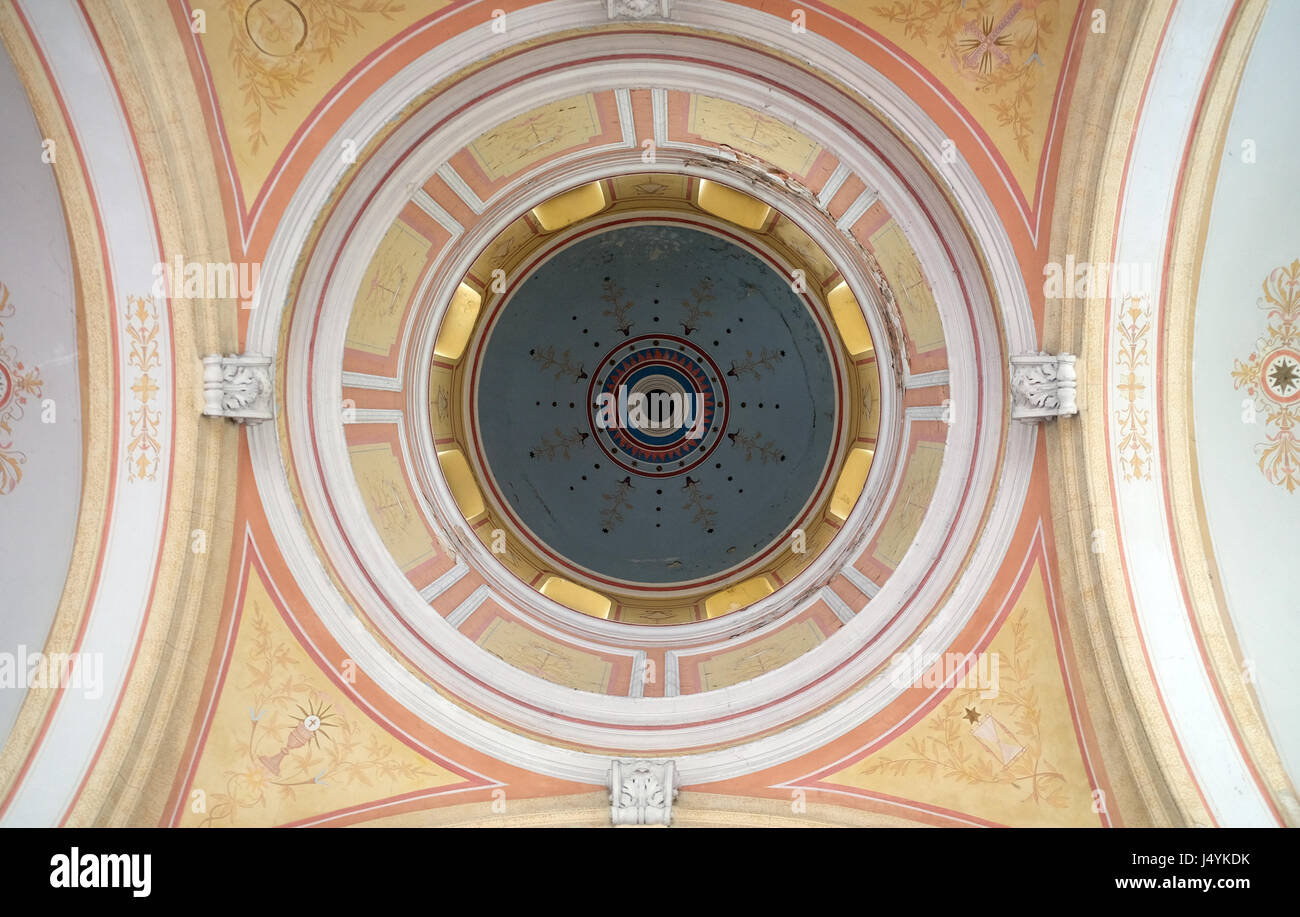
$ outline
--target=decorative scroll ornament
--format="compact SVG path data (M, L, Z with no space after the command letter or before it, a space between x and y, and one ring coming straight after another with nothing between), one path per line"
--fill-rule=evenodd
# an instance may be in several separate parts
M215 354L204 357L205 406L203 413L208 416L229 418L241 423L253 424L272 419L274 394L272 378L272 357L248 354L223 356Z
M658 18L665 19L669 18L671 12L672 0L607 0L607 11L609 20L624 19L641 19Z
M677 795L675 763L671 761L657 762L645 760L615 760L610 764L611 816L613 825L671 825L672 805Z
M1259 337L1247 361L1235 360L1232 375L1235 389L1244 391L1242 422L1257 423L1257 415L1261 413L1268 428L1264 440L1256 448L1259 469L1269 483L1283 487L1291 494L1300 488L1300 394L1300 258L1269 273L1262 286L1263 296L1256 301L1259 308L1266 311L1265 334Z
M1026 422L1036 422L1052 418L1077 414L1075 356L1070 354L1051 355L1046 353L1011 356L1012 418Z

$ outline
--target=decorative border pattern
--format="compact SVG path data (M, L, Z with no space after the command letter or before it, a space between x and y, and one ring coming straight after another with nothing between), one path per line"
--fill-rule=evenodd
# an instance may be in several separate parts
M130 380L129 389L136 407L128 412L130 435L127 453L128 477L129 481L156 480L161 454L159 435L161 412L153 405L160 390L158 382L149 372L161 368L160 329L157 307L152 298L127 295L125 330L130 342L127 365L137 370Z
M1148 295L1127 297L1121 307L1121 317L1116 326L1118 345L1115 366L1120 405L1114 411L1118 427L1117 450L1124 479L1129 482L1151 480L1152 451L1148 386L1142 370L1150 367L1151 304Z

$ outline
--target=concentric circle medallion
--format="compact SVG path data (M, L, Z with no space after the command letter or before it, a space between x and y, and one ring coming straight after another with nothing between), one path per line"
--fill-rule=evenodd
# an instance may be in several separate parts
M597 442L608 457L624 469L646 476L672 476L694 469L716 449L725 430L728 407L724 377L708 355L682 337L647 335L618 346L606 356L592 381L588 409L590 427Z

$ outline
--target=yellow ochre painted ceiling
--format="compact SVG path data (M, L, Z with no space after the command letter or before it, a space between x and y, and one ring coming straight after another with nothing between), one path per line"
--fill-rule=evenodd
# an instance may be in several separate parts
M197 36L218 105L224 138L232 156L245 208L258 196L278 160L316 110L369 55L413 25L452 6L439 0L298 0L224 0L207 11L206 32ZM898 0L872 4L858 0L828 0L853 28L878 37L923 69L927 79L968 113L1005 161L1024 198L1033 199L1055 98L1078 6L1074 0ZM772 121L733 143L792 173L818 152L811 141ZM702 99L691 109L692 130L728 143L730 102ZM488 175L509 173L511 164L501 162L494 136L486 136L474 149ZM489 31L489 22L456 19L458 26ZM531 130L539 113L533 112L516 126ZM569 106L556 102L554 115L567 114ZM891 62L867 58L870 65L883 66ZM592 112L587 111L588 127L594 131ZM507 22L512 4L505 3Z

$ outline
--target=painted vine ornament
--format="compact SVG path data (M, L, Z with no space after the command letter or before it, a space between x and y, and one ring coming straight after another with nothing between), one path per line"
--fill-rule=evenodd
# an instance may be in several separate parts
M1114 413L1117 430L1116 448L1119 455L1119 465L1126 482L1151 481L1153 448L1151 439L1149 395L1146 375L1151 366L1150 338L1152 327L1150 299L1144 295L1126 297L1120 311L1121 317L1115 327L1118 348L1115 359L1117 403Z
M1295 429L1300 416L1300 260L1293 260L1290 265L1274 269L1262 283L1263 295L1256 303L1267 312L1266 331L1258 340L1255 349L1245 361L1235 360L1232 372L1235 388L1246 392L1242 419L1252 421L1261 413L1268 428L1265 441L1256 446L1259 468L1268 482L1294 493L1300 485L1300 448Z
M16 348L6 343L4 331L4 319L15 315L15 306L11 301L8 286L0 282L0 495L9 494L21 482L27 455L14 447L14 432L16 424L23 418L29 398L40 398L44 392L39 367L29 367L20 359Z
M231 0L226 7L232 36L227 50L247 109L244 125L254 153L268 143L264 125L284 112L298 94L309 85L316 71L332 62L336 53L349 40L377 19L388 20L405 9L406 4L390 0Z

